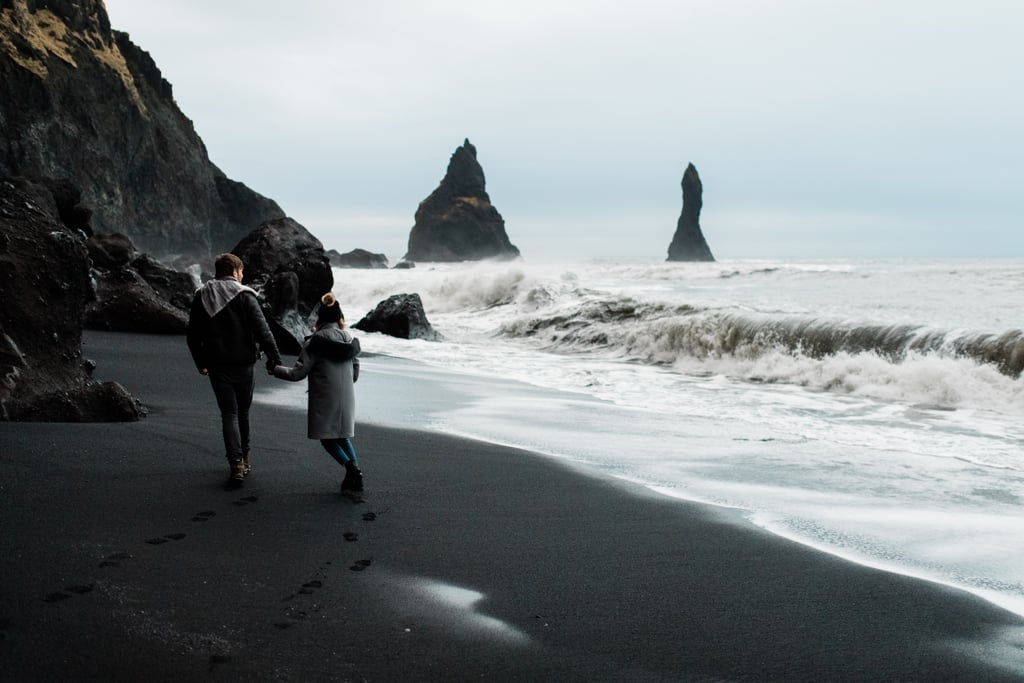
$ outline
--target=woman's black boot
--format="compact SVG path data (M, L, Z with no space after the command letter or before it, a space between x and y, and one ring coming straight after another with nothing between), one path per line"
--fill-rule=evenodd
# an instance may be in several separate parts
M354 464L350 462L345 464L346 474L341 485L341 491L350 491L359 492L363 491L363 479L361 470Z

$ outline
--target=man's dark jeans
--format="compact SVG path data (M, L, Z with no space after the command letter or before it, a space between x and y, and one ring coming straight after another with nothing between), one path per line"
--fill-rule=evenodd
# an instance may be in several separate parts
M223 437L227 459L231 462L237 462L250 447L249 412L252 401L254 386L253 365L247 366L223 367L209 370L209 378L221 413Z

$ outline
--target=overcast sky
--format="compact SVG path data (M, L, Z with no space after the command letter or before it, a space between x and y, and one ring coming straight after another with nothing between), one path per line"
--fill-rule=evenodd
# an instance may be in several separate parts
M700 0L505 0L290 0L105 0L112 24L151 54L218 165L228 176L277 201L290 215L339 252L359 247L401 258L417 206L439 184L452 152L467 138L476 146L492 202L505 219L507 233L528 261L583 257L664 260L681 210L681 174L692 161L704 184L703 232L716 258L937 257L1024 257L1024 78L1024 4L1016 0Z

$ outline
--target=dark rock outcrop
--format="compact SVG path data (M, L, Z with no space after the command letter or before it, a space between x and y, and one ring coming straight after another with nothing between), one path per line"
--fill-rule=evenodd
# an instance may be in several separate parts
M702 207L702 184L696 169L691 162L684 173L682 181L683 206L672 241L668 249L668 261L711 261L715 260L700 228L699 218Z
M190 309L193 296L200 283L198 278L188 273L179 271L164 264L148 254L141 254L130 262L129 266L165 301L174 307L187 313Z
M431 341L440 341L441 335L434 330L427 319L419 293L394 295L381 302L352 327L365 332L379 332L390 336L407 339L423 339Z
M277 204L227 177L209 160L207 151L189 119L176 106L171 88L147 52L134 45L127 34L112 29L102 0L8 0L0 3L0 175L62 178L80 190L80 202L51 188L53 194L66 209L60 212L63 223L76 229L89 221L98 232L127 234L142 251L161 257L184 254L195 260L226 251L262 222L285 216ZM94 208L91 217L74 208L84 204Z
M237 244L231 251L242 259L244 266L244 283L257 291L280 351L289 354L298 353L299 343L310 331L310 315L318 304L322 295L332 290L334 281L330 263L319 240L290 217L264 223Z
M83 203L81 190L76 185L66 178L59 179L49 178L35 178L34 180L48 189L56 206L59 218L66 227L74 231L79 231L89 237L93 234L91 225L92 209Z
M20 405L18 416L9 419L21 421L50 422L95 422L136 421L145 415L145 411L134 397L129 394L119 383L109 382L88 382L77 388L31 397Z
M86 241L92 263L91 276L94 287L94 296L85 309L84 325L87 329L164 334L182 334L187 330L188 313L197 283L191 275L167 267L148 254L139 254L131 238L119 233L105 235L95 235Z
M184 334L187 330L188 312L171 304L134 269L125 265L110 269L92 269L92 275L96 283L95 298L87 307L84 322L86 329L161 334Z
M116 268L126 265L136 256L137 252L134 244L129 237L121 233L111 233L113 234L95 235L89 238L86 242L90 258L95 267L104 268Z
M21 179L0 179L0 309L0 419L34 421L118 421L139 419L145 410L117 383L96 383L89 376L95 365L82 357L81 342L82 317L92 289L89 284L90 262L83 234L62 224L58 204L61 200L51 195L45 202L36 200L50 192L45 185Z
M405 260L446 262L491 259L511 260L520 257L519 249L511 244L505 229L504 220L492 204L485 188L484 172L476 157L476 148L467 140L452 155L444 178L430 196L420 203L415 215L415 223L410 233Z
M349 252L342 254L333 249L326 252L333 267L344 268L373 269L383 269L388 267L389 262L385 254L377 253L373 253L363 249L358 248Z

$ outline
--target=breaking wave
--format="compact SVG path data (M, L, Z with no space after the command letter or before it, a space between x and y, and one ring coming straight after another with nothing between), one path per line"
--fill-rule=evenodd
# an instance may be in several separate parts
M993 331L914 322L932 317L935 310L921 293L900 297L864 296L866 286L889 292L892 283L872 282L849 267L751 263L699 264L685 269L661 264L616 264L569 270L530 268L518 265L441 268L381 277L405 277L404 283L382 283L363 293L368 300L398 291L419 291L432 323L449 339L488 339L551 354L651 365L690 375L723 375L751 382L781 384L945 407L969 406L1000 410L1024 408L1024 400L1018 379L1024 369L1024 333L1019 329ZM818 306L800 298L818 289L833 309L826 314L811 313ZM857 306L866 300L881 301L876 310ZM776 300L766 298L763 292L783 292ZM877 321L863 314L878 312ZM949 277L941 269L934 276ZM934 289L925 282L922 291Z
M758 314L700 310L686 305L674 306L642 303L628 299L585 303L572 313L523 317L501 325L500 334L515 337L534 337L551 350L584 351L594 349L620 351L627 359L660 364L672 364L684 357L703 360L729 356L748 360L767 354L781 352L817 359L838 355L873 354L892 363L901 363L911 355L964 359L995 366L1002 374L1017 378L1024 367L1024 334L1019 329L1001 333L942 330L914 324L873 324L794 316L782 317Z

